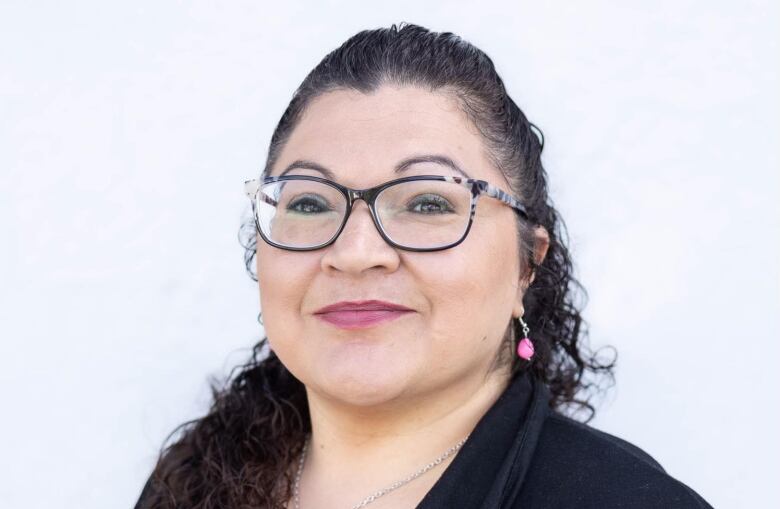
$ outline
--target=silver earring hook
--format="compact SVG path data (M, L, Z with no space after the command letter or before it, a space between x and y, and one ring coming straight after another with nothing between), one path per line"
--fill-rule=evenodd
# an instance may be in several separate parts
M517 319L521 324L523 331L524 337L527 338L530 331L530 329L527 324L523 321L522 317L518 317Z

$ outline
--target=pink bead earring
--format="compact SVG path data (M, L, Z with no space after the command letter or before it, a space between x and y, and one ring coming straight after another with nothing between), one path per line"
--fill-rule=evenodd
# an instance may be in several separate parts
M523 321L522 317L518 317L518 320L522 326L524 338L520 340L517 346L517 355L521 358L525 360L530 360L534 354L534 347L532 342L528 336L530 330L527 324Z

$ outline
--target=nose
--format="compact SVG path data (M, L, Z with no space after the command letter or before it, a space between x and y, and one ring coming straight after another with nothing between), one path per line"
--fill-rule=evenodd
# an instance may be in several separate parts
M352 210L346 224L335 242L327 247L321 261L321 268L325 273L341 272L355 275L359 275L370 269L379 269L389 273L396 270L400 263L400 257L398 251L387 243L382 237L373 221L367 204L362 199L354 202Z

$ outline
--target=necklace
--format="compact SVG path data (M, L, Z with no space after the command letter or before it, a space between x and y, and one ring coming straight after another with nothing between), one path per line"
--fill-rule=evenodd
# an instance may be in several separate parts
M370 495L354 506L353 509L359 509L364 507L378 498L406 484L427 472L441 463L452 454L458 450L467 441L468 435L459 442L450 448L437 458L414 473L399 481L395 482L389 486L378 491ZM299 489L301 476L303 469L305 458L311 435L307 435L299 461L294 483L294 509L300 509L299 498Z

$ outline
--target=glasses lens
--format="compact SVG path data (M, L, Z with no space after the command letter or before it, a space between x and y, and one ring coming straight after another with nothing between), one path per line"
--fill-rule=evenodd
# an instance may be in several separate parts
M387 236L397 244L407 247L420 249L442 247L459 241L465 232L469 221L471 201L471 193L469 188L455 183L440 181L415 180L396 184L383 190L377 198L376 207L379 220Z
M336 235L344 216L347 204L344 195L334 187L319 182L306 180L289 180L264 184L260 187L255 204L255 211L259 227L264 236L273 242L287 247L304 248L314 247L328 242Z

